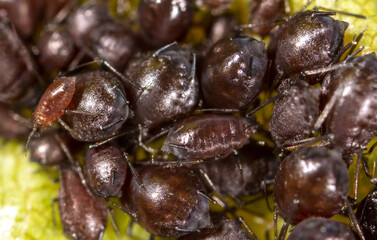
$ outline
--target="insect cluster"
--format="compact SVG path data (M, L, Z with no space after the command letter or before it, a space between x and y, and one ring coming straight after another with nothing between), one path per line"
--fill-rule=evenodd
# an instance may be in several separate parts
M366 176L376 182L369 172L364 151L377 132L377 58L374 52L359 57L358 41L363 37L361 32L350 44L343 39L349 23L332 18L338 13L363 18L358 15L330 10L304 9L292 14L284 0L253 0L249 7L249 25L242 25L231 11L232 0L141 0L136 11L127 8L128 2L117 0L117 13L112 13L109 2L100 0L81 3L75 0L45 1L41 0L0 1L0 72L0 115L1 119L0 134L2 138L24 140L31 161L39 163L51 178L58 168L60 188L57 198L60 218L65 235L72 239L103 239L109 217L120 235L126 234L126 229L119 229L111 214L116 207L155 237L189 239L258 239L249 220L241 217L238 213L249 209L256 199L265 196L267 205L273 205L275 220L280 216L285 222L277 232L276 221L269 224L278 239L284 239L290 225L295 227L287 239L375 239L377 224L376 188L361 203L357 203L358 175L355 176L355 196L348 192L351 182L347 169L353 164L364 166ZM198 43L188 37L195 23L195 16L199 13L206 15L202 24L205 40ZM261 122L255 116L260 111L268 112L266 105L274 103L270 118ZM330 218L336 215L348 216L351 227Z

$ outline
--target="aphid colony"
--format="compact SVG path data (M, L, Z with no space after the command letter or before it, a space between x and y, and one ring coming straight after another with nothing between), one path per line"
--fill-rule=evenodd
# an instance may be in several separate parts
M303 9L295 14L287 14L284 0L254 0L250 6L250 26L239 26L236 17L225 13L232 0L176 0L141 0L137 12L137 23L125 23L124 19L111 15L106 1L91 1L81 5L75 0L46 1L40 0L0 1L0 52L1 56L0 75L0 134L4 139L25 139L31 160L47 168L55 165L60 171L58 201L60 217L66 237L74 239L102 239L112 207L120 208L153 236L184 239L257 239L251 226L235 212L252 203L242 200L259 193L273 194L276 214L286 221L277 237L283 240L290 224L295 227L287 239L377 239L377 210L375 189L357 206L349 196L350 182L348 168L357 154L359 167L365 147L377 133L377 56L373 53L357 57L356 42L344 43L344 35L349 23L333 19L334 12ZM207 39L198 46L181 44L199 8L207 8L211 20L207 25ZM268 130L264 129L253 115L269 103L275 103ZM349 216L352 228L328 218L342 213ZM275 143L268 145L255 140L256 132ZM251 37L250 32L271 38L268 44ZM260 94L272 97L264 104L257 101ZM20 113L25 108L33 111L30 119ZM222 212L211 210L209 202L221 206ZM146 159L140 159L139 152L149 155ZM36 36L35 31L43 25L42 32ZM161 146L152 149L150 143ZM118 229L124 235L126 229ZM19 12L21 4L25 11ZM118 7L125 3L119 0ZM132 30L135 24L139 31ZM356 216L352 207L357 207Z

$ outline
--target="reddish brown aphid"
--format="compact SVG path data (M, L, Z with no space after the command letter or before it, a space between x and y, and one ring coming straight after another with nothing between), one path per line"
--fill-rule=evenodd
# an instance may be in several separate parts
M64 110L68 107L73 97L75 90L75 77L58 77L46 90L42 96L37 106L33 115L33 122L34 128L47 126L64 114Z

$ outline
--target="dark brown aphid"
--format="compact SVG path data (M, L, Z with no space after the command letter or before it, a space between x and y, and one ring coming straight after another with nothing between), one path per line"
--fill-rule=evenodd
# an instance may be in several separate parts
M42 165L46 165L47 166L61 164L68 161L67 156L61 146L61 141L69 148L72 153L74 149L77 149L77 144L69 135L65 134L59 134L55 132L48 132L37 138L30 141L28 147L30 151L30 159L32 162L36 162Z
M355 236L349 227L342 223L334 220L322 218L310 218L298 224L293 230L289 236L287 240L333 240L337 239L342 240L356 240ZM370 239L375 239L373 238L367 238Z
M249 12L249 22L252 24L257 24L266 23L271 21L276 20L284 15L285 11L285 0L256 0L252 2ZM273 24L265 24L267 25L253 27L251 30L255 33L265 37L274 26Z
M53 30L47 30L39 39L37 45L38 51L39 49L38 61L41 67L46 73L50 73L53 71L62 71L66 69L73 59L77 53L77 49L73 40L71 36L68 32L64 27L59 27Z
M18 115L17 116L7 107L3 105L0 105L0 134L1 138L3 138L8 140L17 139L22 140L26 138L30 130L28 126L24 124L23 120L19 119L17 119Z
M276 101L270 122L270 129L272 137L275 142L279 147L283 145L308 138L311 134L320 111L320 89L312 86L302 80L295 78L284 80L278 89L279 92L284 94L284 96Z
M346 165L338 152L321 147L313 147L297 150L289 155L280 164L275 178L274 191L275 200L280 214L289 224L296 224L305 219L311 217L331 217L339 212L343 206L349 190L349 177Z
M182 37L190 26L194 13L194 1L190 0L178 0L174 1L168 0L141 0L138 10L138 19L141 32L146 42L156 47L160 47L170 43Z
M267 50L269 57L273 62L272 67L276 75L281 79L287 78L300 73L306 70L311 70L320 68L329 65L334 59L343 47L344 33L349 23L336 20L330 17L331 13L312 11L307 10L296 14L290 17L288 21L278 26L278 28L272 35ZM316 83L316 76L305 79L311 83Z
M34 34L38 25L39 25L42 19L42 12L43 0L14 0L10 1L0 1L0 13L2 9L3 10L1 14L5 14L10 20L14 25L20 35L24 39L30 39Z
M126 176L127 170L127 166L126 161L121 150L117 146L108 144L96 148L88 150L84 159L84 173L88 183L89 187L96 193L102 196L108 197L109 196L121 196L121 189L124 183Z
M147 129L160 128L186 116L193 110L198 100L198 83L192 70L195 66L190 63L185 51L180 48L175 49L171 48L155 54L149 53L137 57L130 62L128 67L125 72L126 76L142 86L141 91L132 87L126 87L127 95L131 103L131 107L135 115L131 122L136 124L140 124Z
M266 44L246 35L241 35L235 37L223 39L213 45L207 54L205 58L201 76L201 86L203 95L203 99L206 106L216 108L247 109L256 98L261 90L263 82L263 78L266 72L268 60L264 47Z
M79 141L88 142L99 141L109 137L120 128L127 118L129 113L129 109L122 84L113 74L103 71L95 71L91 72L81 73L74 76L66 77L58 77L46 90L39 102L33 116L34 129L49 125L54 121L61 119L60 124L67 130L68 130L73 138Z
M200 180L200 176L190 169L183 167L166 168L159 166L146 166L134 164L136 170L144 187L140 185L133 175L129 174L127 176L126 182L123 188L123 194L121 201L134 221L138 223L149 232L158 236L170 238L176 238L188 233L213 226L210 218L208 201L201 193L205 193L205 188L203 184Z
M36 68L27 50L11 27L7 19L0 16L0 53L1 57L0 72L2 73L0 77L0 102L12 105L32 107L36 102L39 95L39 85L35 74Z
M196 232L190 233L184 236L179 238L179 240L193 240L191 239L200 240L218 240L222 239L233 240L246 240L250 239L246 232L243 229L240 224L238 224L233 220L229 219L220 213L211 212L211 217L214 227L210 228L201 229L200 232Z
M373 188L370 192L362 201L358 207L358 209L356 215L357 219L359 222L362 231L366 239L377 239L377 188Z
M326 134L333 134L334 136L331 146L338 149L342 153L344 158L351 159L354 154L359 150L365 148L372 138L377 135L377 113L377 60L376 55L372 53L352 60L343 67L328 74L325 79L322 87L323 99L325 103L334 97L336 101L334 106L330 112L323 126Z
M271 148L258 145L255 143L244 145L238 152L238 156L234 154L231 155L226 158L206 163L204 169L212 181L222 193L232 196L248 196L259 192L263 190L263 184L270 182L274 179L278 166L278 162Z
M67 28L69 32L78 46L90 48L90 33L99 26L103 24L112 20L109 11L107 7L104 3L95 3L91 1L84 4L79 7L68 16L67 23Z
M258 125L246 118L236 117L224 115L206 114L201 114L188 117L179 122L170 130L162 148L163 151L171 153L181 159L194 160L199 160L211 158L225 158L235 150L239 149L247 143L251 135L252 135L258 130Z
M109 22L100 25L93 30L90 36L92 41L91 45L95 53L102 59L106 60L113 66L121 71L123 70L128 62L136 51L138 50L139 46L138 40L135 34L129 29L125 26L119 23Z
M58 198L60 217L65 235L73 239L82 240L101 240L107 224L107 208L101 198L88 193L84 186L82 184L79 175L71 169L62 169L60 173L60 186Z

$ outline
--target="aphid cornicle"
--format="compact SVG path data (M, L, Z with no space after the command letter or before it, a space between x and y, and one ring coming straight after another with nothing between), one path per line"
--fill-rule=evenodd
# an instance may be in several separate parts
M65 168L60 170L60 187L58 195L59 212L64 232L69 238L80 240L101 240L107 224L107 207L100 197L88 193L81 180L78 174L69 168Z
M128 104L122 84L113 74L103 71L95 71L91 72L87 72L68 77L58 77L46 90L41 98L33 115L33 119L34 129L46 126L59 119L64 121L63 127L66 128L74 139L85 142L90 142L99 141L109 137L121 127L128 117L129 111Z
M138 20L141 32L146 42L156 47L160 47L170 43L182 37L190 26L194 13L194 1L190 0L178 0L174 1L168 0L142 0L139 5L138 10Z
M249 140L250 136L257 132L259 125L254 122L250 119L240 117L236 117L224 115L208 114L201 114L188 117L180 121L170 130L162 148L163 151L171 153L181 159L194 160L201 160L211 158L224 158L233 152L246 144Z
M322 99L325 104L334 96L336 99L334 106L329 113L323 125L323 132L326 134L333 134L334 138L331 143L331 147L337 149L342 153L344 158L350 160L360 149L365 148L372 138L377 135L377 96L376 92L377 86L377 57L374 53L359 57L349 61L342 67L328 74L325 79L322 86ZM333 95L339 91L336 96Z
M294 142L308 138L311 134L320 111L320 90L297 78L292 78L290 79L283 80L278 89L278 92L284 94L284 96L277 100L275 103L270 123L270 130L272 138L279 148L289 142Z
M87 180L89 187L96 193L100 195L105 197L114 196L121 196L121 189L124 183L126 177L127 169L126 160L123 155L122 151L116 145L112 144L107 144L97 148L88 150L85 156L84 161L83 171Z
M346 240L356 240L355 236L349 227L342 223L334 220L322 218L310 218L298 224L293 230L287 240L333 240L337 239ZM373 238L367 238L370 239L375 239Z
M268 63L267 53L265 51L265 43L255 39L246 35L241 35L228 38L224 38L213 45L205 57L201 75L201 85L204 103L206 106L216 108L247 109L256 98L261 90L264 76L266 72Z
M336 151L321 147L313 147L300 149L292 153L281 162L275 177L274 188L274 195L279 213L290 224L296 224L305 219L311 217L331 217L338 213L344 205L349 189L349 179L347 167L341 157L341 154Z
M140 124L147 129L155 129L163 127L186 116L194 109L199 97L199 87L193 71L195 68L194 63L190 63L188 52L180 47L174 46L154 54L150 52L136 57L130 62L125 72L126 76L140 85L143 88L139 90L125 83L127 96L131 104L131 108L134 112L134 117L130 120L135 124Z
M307 10L296 14L289 18L287 22L282 23L272 35L267 50L270 59L273 61L272 66L273 73L271 77L279 76L280 79L288 78L307 70L317 69L329 65L334 59L343 46L344 37L344 33L349 23L336 20L330 17L333 13L327 13ZM306 77L307 81L314 84L317 76Z
M123 194L121 201L134 221L138 223L152 234L163 237L172 238L176 238L191 232L197 231L201 229L213 226L210 217L208 200L200 193L205 193L205 187L200 180L200 176L190 169L183 167L176 167L166 168L159 166L152 166L133 164L137 172L141 182L144 186L141 185L132 174L128 174L123 189Z

